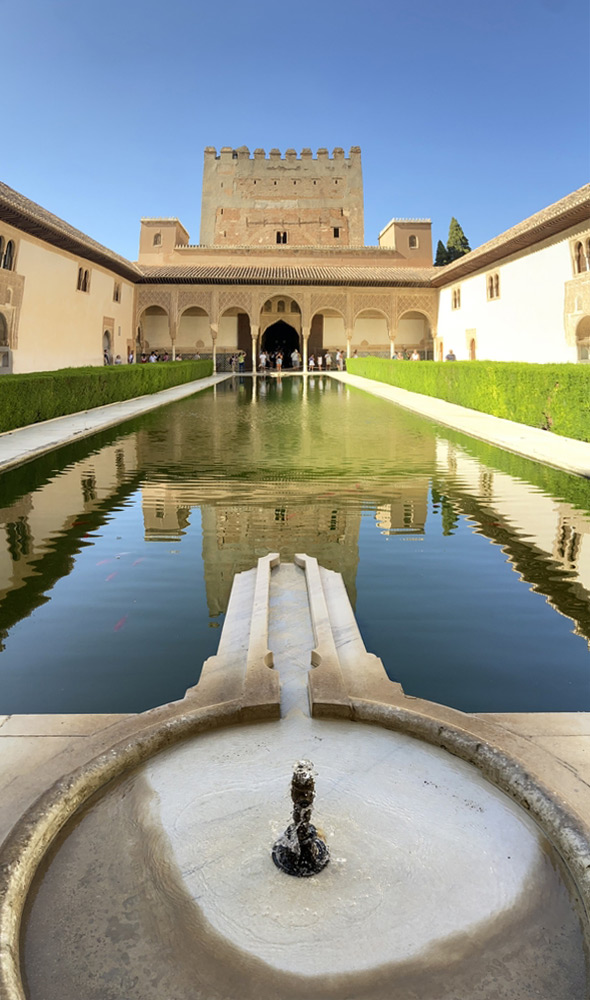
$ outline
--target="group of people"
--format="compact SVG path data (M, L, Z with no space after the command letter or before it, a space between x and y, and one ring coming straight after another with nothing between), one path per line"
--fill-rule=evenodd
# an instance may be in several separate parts
M140 358L140 363L147 363L168 362L172 359L166 350L163 354L157 354L154 350L148 355L143 353ZM175 356L174 360L179 361L183 360L182 355L178 352ZM129 363L133 363L133 357L131 353ZM201 356L195 355L195 359L197 359Z
M331 371L334 360L336 367L340 371L344 370L345 351L336 350L334 359L329 350L323 353L311 354L308 360L308 370L321 372L325 366L325 371ZM284 353L280 350L275 352L262 349L259 356L259 370L263 373L267 370L273 369L278 372L282 371L284 364ZM302 357L297 347L290 355L291 366L292 370L299 370L302 366ZM353 356L357 356L356 350Z
M139 363L143 364L148 363L167 362L173 360L166 350L161 355L153 351L150 354L142 353L139 359ZM123 360L120 354L117 354L113 360L109 354L108 350L104 348L103 357L103 362L105 366L112 365L123 365ZM135 360L134 351L129 351L127 359L127 364L133 364ZM179 361L183 361L182 354L176 353L174 360ZM194 360L200 360L200 354L193 355Z
M400 350L396 352L393 356L393 360L407 360L418 361L422 359L417 349L412 350L408 349L406 351Z
M246 354L242 349L229 357L229 362L232 373L238 371L242 374L245 370Z
M331 371L334 359L336 367L339 371L344 371L345 351L337 350L333 359L329 350L324 353L311 354L308 360L308 367L310 371L316 371L321 372L325 366L325 371Z
M259 355L259 370L264 373L267 369L269 370L273 369L279 372L284 368L285 355L282 350L272 351L268 351L263 348ZM296 348L290 355L291 367L296 370L300 368L301 364L301 355Z

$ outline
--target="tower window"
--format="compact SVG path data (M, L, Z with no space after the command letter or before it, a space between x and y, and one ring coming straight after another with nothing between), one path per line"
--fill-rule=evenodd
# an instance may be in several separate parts
M157 246L161 245L162 240L161 235L160 233L155 233L153 239L153 246Z
M409 238L409 247L410 249L414 249L418 248L418 240L416 236L414 235L410 235Z
M287 244L287 232L276 231L276 244Z
M334 227L333 230L333 234L334 238L339 238L340 236L340 228L338 227Z

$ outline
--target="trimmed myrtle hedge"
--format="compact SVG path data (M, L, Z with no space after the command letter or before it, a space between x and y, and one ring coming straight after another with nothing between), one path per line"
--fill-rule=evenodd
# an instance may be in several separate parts
M473 361L460 362L404 361L365 357L347 360L347 371L352 374L372 379L414 392L440 398L459 405L584 441L590 441L590 365Z
M7 375L0 377L0 432L14 429L68 414L84 411L107 404L135 398L212 375L212 360L199 360L150 364L73 368L47 372Z

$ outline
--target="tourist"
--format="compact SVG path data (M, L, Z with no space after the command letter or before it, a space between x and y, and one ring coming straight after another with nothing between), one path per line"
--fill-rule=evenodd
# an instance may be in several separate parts
M160 359L158 359L164 362L168 362L169 360L169 356L167 352L167 350Z
M276 369L279 374L280 374L282 370L282 366L283 358L282 352L278 351L276 355Z
M358 356L358 351L355 349L352 355L353 358L357 358Z
M414 361L419 361L420 359L420 355L416 349L415 348L411 355L411 360Z
M182 361L182 355L183 354L179 353L177 355L176 353L175 360L178 361Z
M327 351L325 355L325 363L326 369L328 372L331 368L332 362L332 357L329 351Z
M117 353L114 363L116 365L120 365L123 363L122 360L121 356L118 354Z
M259 366L260 370L264 373L266 369L267 363L267 356L265 351L261 350L259 357Z
M110 360L108 352L109 351L105 348L103 352L103 363L106 367L110 364Z
M292 368L297 369L301 366L301 357L300 353L296 347L291 355Z
M140 363L143 364L147 363L147 355L144 353L141 354Z
M240 373L244 373L245 367L246 355L243 350L238 352L238 368Z
M402 361L406 359L402 350L401 350L397 352L397 357L396 355L397 360L401 360Z
M310 371L314 371L315 370L315 366L316 364L314 355L312 354L309 359L308 364L308 366Z
M336 361L337 367L339 371L343 371L344 365L344 352L337 349L336 356Z
M149 360L148 358L149 363L155 363L158 361L158 357L155 352L153 349L149 356Z
M318 354L317 358L317 362L318 372L322 371L323 362L323 358L321 354Z
M134 353L131 349L128 354L128 364L133 364L134 362Z
M457 361L456 356L454 353L453 349L450 349L445 358L446 361Z

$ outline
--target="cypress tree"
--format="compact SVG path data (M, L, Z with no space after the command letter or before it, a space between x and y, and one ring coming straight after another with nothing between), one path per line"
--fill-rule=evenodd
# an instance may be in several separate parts
M442 241L439 239L437 246L435 261L434 262L434 267L443 266L449 262L449 259L447 251Z
M460 225L456 219L452 217L449 228L449 233L447 243L447 262L453 261L467 253L471 250L469 243Z

